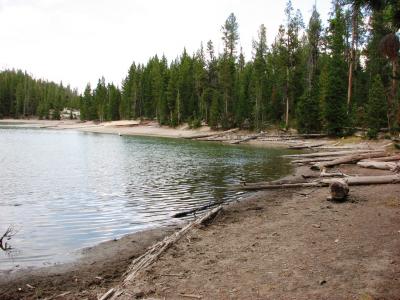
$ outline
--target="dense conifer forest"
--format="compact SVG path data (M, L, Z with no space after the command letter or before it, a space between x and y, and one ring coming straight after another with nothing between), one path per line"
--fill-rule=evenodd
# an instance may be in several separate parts
M42 80L33 79L30 75L25 72L12 70L8 70L0 72L0 118L5 117L21 118L35 116L44 119L59 119L61 110L66 107L75 108L79 107L80 96L76 90L72 90L69 86L64 87L62 83L58 84Z
M239 23L234 14L230 14L221 27L223 53L216 53L212 40L200 45L196 53L188 53L185 48L180 56L169 62L165 56L153 56L146 64L133 63L120 87L101 78L95 87L88 84L80 98L69 87L36 80L21 72L5 71L0 74L0 115L17 117L32 115L47 118L49 109L59 110L63 107L80 107L82 120L94 120L103 121L140 118L155 119L162 125L176 126L184 122L193 127L207 124L214 128L228 128L237 127L255 130L263 130L271 126L290 127L304 133L325 132L331 135L342 135L350 132L353 127L368 127L372 136L382 127L396 130L400 121L397 65L398 54L390 56L390 49L398 47L398 42L382 44L390 33L393 41L394 34L400 27L400 2L393 0L380 1L350 0L334 0L329 18L325 27L315 7L309 20L305 22L300 11L295 9L289 0L284 11L285 21L280 27L273 41L267 41L265 25L260 25L257 38L253 43L253 57L247 62L239 45Z

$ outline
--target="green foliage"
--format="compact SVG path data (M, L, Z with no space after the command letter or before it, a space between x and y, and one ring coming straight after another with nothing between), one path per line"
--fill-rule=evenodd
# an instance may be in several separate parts
M296 117L297 115L297 127L300 133L311 133L320 131L321 127L321 118L319 96L319 90L317 77L319 72L318 66L319 52L318 45L320 41L321 23L319 16L314 6L313 13L310 20L308 30L308 44L306 48L308 53L307 68L305 83L306 87L303 94L299 99L297 106Z
M242 49L238 48L239 36L239 25L235 15L231 13L221 27L223 47L221 53L215 50L212 40L203 48L203 43L195 53L188 53L185 48L178 57L169 63L165 57L152 56L147 62L140 64L133 62L122 82L120 87L101 78L93 87L87 85L82 95L61 84L37 80L20 71L0 71L0 117L22 117L37 116L43 119L55 118L63 108L80 108L82 120L108 121L122 119L139 119L157 120L162 125L177 126L185 122L194 128L204 123L216 129L237 127L261 130L269 126L296 126L299 132L307 133L324 131L331 135L344 135L350 126L369 126L371 137L387 120L387 115L394 115L394 109L400 107L396 100L392 107L387 107L383 97L378 99L378 95L389 89L392 83L390 62L379 54L379 42L384 35L395 30L397 5L395 0L385 0L379 9L371 1L335 0L327 28L322 28L318 12L314 9L305 34L301 12L295 10L289 0L284 11L285 21L280 27L270 46L266 38L268 29L261 25L256 39L253 43L253 57L246 62ZM353 23L351 17L356 6L359 11L356 26L357 31L355 52L351 106L347 109L347 90ZM377 83L376 75L380 75L380 84Z
M328 39L328 46L331 52L326 69L326 82L323 83L324 89L323 93L324 97L324 116L326 132L330 135L337 136L342 136L345 132L345 128L348 124L347 105L346 99L347 93L347 65L344 58L345 56L345 48L346 48L344 39L345 33L345 22L342 11L338 3L335 7L334 17L330 21L330 25Z
M387 107L387 100L386 102L384 87L381 79L379 75L376 75L373 79L372 84L369 91L368 103L367 108L367 119L369 131L368 132L368 137L372 138L376 138L377 134L381 128L387 125L386 119Z
M69 86L65 87L61 84L35 79L25 72L12 70L0 71L0 117L12 117L16 118L36 116L43 119L49 119L49 110L57 107L58 109L66 107L71 108L79 108L79 96L77 92L72 90Z

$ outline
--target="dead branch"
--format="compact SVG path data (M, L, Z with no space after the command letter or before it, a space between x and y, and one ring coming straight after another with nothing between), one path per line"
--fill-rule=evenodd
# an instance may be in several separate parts
M8 251L12 249L12 247L8 244L7 240L8 241L18 232L11 226L10 225L0 239L0 249L2 249L4 251Z
M112 289L102 296L105 297L109 292L111 296L103 299L117 299L117 295L121 295L123 292L123 287L128 284L132 282L137 277L140 272L149 266L153 263L168 249L175 243L181 239L188 232L193 228L200 225L205 225L211 220L215 218L218 213L222 210L222 206L218 206L203 216L191 222L179 231L167 237L163 240L157 243L141 256L133 260L128 270L124 275L126 276L123 282L121 287L117 289Z

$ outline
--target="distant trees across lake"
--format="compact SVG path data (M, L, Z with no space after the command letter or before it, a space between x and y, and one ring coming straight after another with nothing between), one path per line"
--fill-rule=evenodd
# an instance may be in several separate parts
M24 106L22 91L25 82L20 80L13 86L14 96L3 100L3 80L0 81L0 114L18 116L25 113L45 116L46 109L56 107L60 104L73 107L80 106L81 119L106 121L110 120L143 118L156 119L163 125L176 126L186 121L193 127L203 124L226 129L236 127L262 130L271 126L292 127L304 133L325 132L331 135L344 135L349 128L368 127L375 132L381 127L396 128L400 122L397 65L399 60L385 57L380 49L380 41L389 34L397 31L400 26L400 8L395 0L380 1L378 6L374 1L334 0L329 19L324 27L315 6L306 26L300 11L293 8L291 1L286 2L285 21L280 27L274 40L268 43L266 36L267 27L260 25L257 38L253 43L253 57L247 62L239 45L239 24L234 14L230 14L221 28L223 47L222 53L216 53L212 40L203 45L194 53L188 53L185 48L180 56L169 62L165 56L154 56L145 64L133 63L120 87L100 79L95 87L88 84L77 105L77 94L68 88L49 83L38 83L38 86L53 87L55 96L42 101L28 101L32 105Z
M28 74L22 71L9 70L0 72L0 117L24 118L25 117L36 116L43 119L47 119L51 118L56 119L60 119L60 114L64 107L77 108L79 107L80 98L79 94L76 90L72 90L69 86L64 87L62 83L58 84L57 83L34 79Z

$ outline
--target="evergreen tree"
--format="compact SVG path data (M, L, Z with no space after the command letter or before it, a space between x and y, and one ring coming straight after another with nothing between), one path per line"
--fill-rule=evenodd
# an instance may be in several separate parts
M268 48L266 38L266 29L263 23L260 27L258 41L254 42L254 46L255 54L253 67L254 69L253 75L254 89L255 100L254 109L254 128L258 129L262 128L266 119L266 115L268 106L267 100L268 102L267 94L268 84L267 63L266 61Z
M334 12L332 17L330 20L330 25L328 39L328 46L331 52L328 63L325 87L324 94L324 115L325 127L328 134L339 136L344 134L344 130L347 124L347 101L346 97L347 87L346 83L347 65L345 59L345 43L344 39L345 33L345 22L342 9L337 1L334 5Z
M224 52L219 63L219 79L222 89L222 95L224 106L223 108L222 123L223 128L230 128L233 124L233 106L235 95L234 96L235 89L236 57L236 46L239 39L238 26L235 15L231 13L222 27L222 32L223 36L222 38L224 45Z
M321 30L321 23L318 12L314 6L312 15L310 19L307 32L308 36L308 43L307 47L308 57L306 78L304 78L305 86L304 94L302 96L299 100L296 113L297 113L297 125L299 132L309 133L312 132L317 132L321 129L320 116L319 90L318 87L318 69L319 45Z
M371 138L376 138L377 134L381 128L387 125L386 119L387 107L387 102L385 98L385 92L383 84L381 79L379 75L375 75L369 90L368 104L367 109L367 118L369 130L367 135Z

